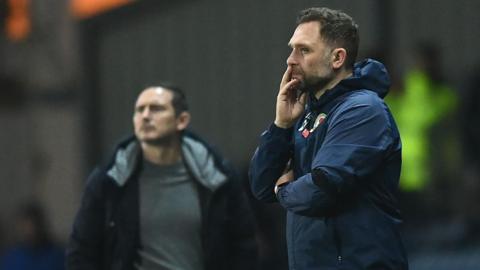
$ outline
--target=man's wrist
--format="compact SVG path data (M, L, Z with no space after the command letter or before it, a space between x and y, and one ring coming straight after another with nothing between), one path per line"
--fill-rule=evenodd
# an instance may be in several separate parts
M286 139L287 140L291 140L292 138L293 132L293 126L289 128L284 128L277 126L275 123L271 123L268 129L268 133L274 136L275 137L279 137L279 136Z
M291 128L293 125L293 123L287 123L276 120L274 121L274 125L280 128L287 129Z

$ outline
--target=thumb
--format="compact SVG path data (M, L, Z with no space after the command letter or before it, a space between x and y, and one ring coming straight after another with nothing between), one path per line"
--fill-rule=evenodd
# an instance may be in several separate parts
M300 96L298 100L299 104L303 106L306 104L307 94L307 92L303 92Z

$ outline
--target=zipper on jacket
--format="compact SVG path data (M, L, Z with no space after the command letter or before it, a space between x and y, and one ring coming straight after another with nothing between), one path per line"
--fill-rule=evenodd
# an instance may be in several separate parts
M337 260L338 264L341 264L343 259L342 254L341 240L340 237L337 227L336 219L334 218L333 217L332 221L334 237L335 244L337 251Z
M201 220L202 218L201 224L202 228L201 229L201 236L202 246L204 250L208 250L208 246L207 245L211 244L206 242L208 233L209 225L208 223L209 219L209 210L211 202L211 197L214 195L208 189L204 187L198 182L197 183L197 189L200 197L201 209Z

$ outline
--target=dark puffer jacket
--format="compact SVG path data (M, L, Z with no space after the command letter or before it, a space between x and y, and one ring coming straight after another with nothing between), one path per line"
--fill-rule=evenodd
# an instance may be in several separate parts
M74 223L67 252L67 270L108 270L127 270L134 269L134 263L139 260L138 249L140 245L139 222L139 191L138 176L141 171L142 157L141 150L136 139L133 137L119 144L114 157L108 166L102 169L95 169L88 179L82 202ZM230 167L204 142L192 133L185 133L183 137L182 150L185 163L190 173L198 182L202 212L202 235L205 269L212 270L243 269L254 269L257 257L254 230L253 218L243 191Z

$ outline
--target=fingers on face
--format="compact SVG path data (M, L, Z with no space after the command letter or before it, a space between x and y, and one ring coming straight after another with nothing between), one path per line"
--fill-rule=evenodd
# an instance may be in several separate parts
M290 66L288 66L284 74L283 73L282 81L280 87L279 94L282 95L287 95L291 98L295 98L296 100L296 94L295 89L299 86L300 82L298 79L292 79L291 76L292 70Z
M287 68L283 75L282 80L282 85L286 84L289 80L290 81L292 70L290 66L287 66Z
M288 90L292 90L296 88L298 86L299 82L297 79L292 79L294 80L291 80L288 82L287 83L285 86L286 89Z
M306 92L304 92L300 95L299 100L299 101L303 106L306 102L307 95Z

